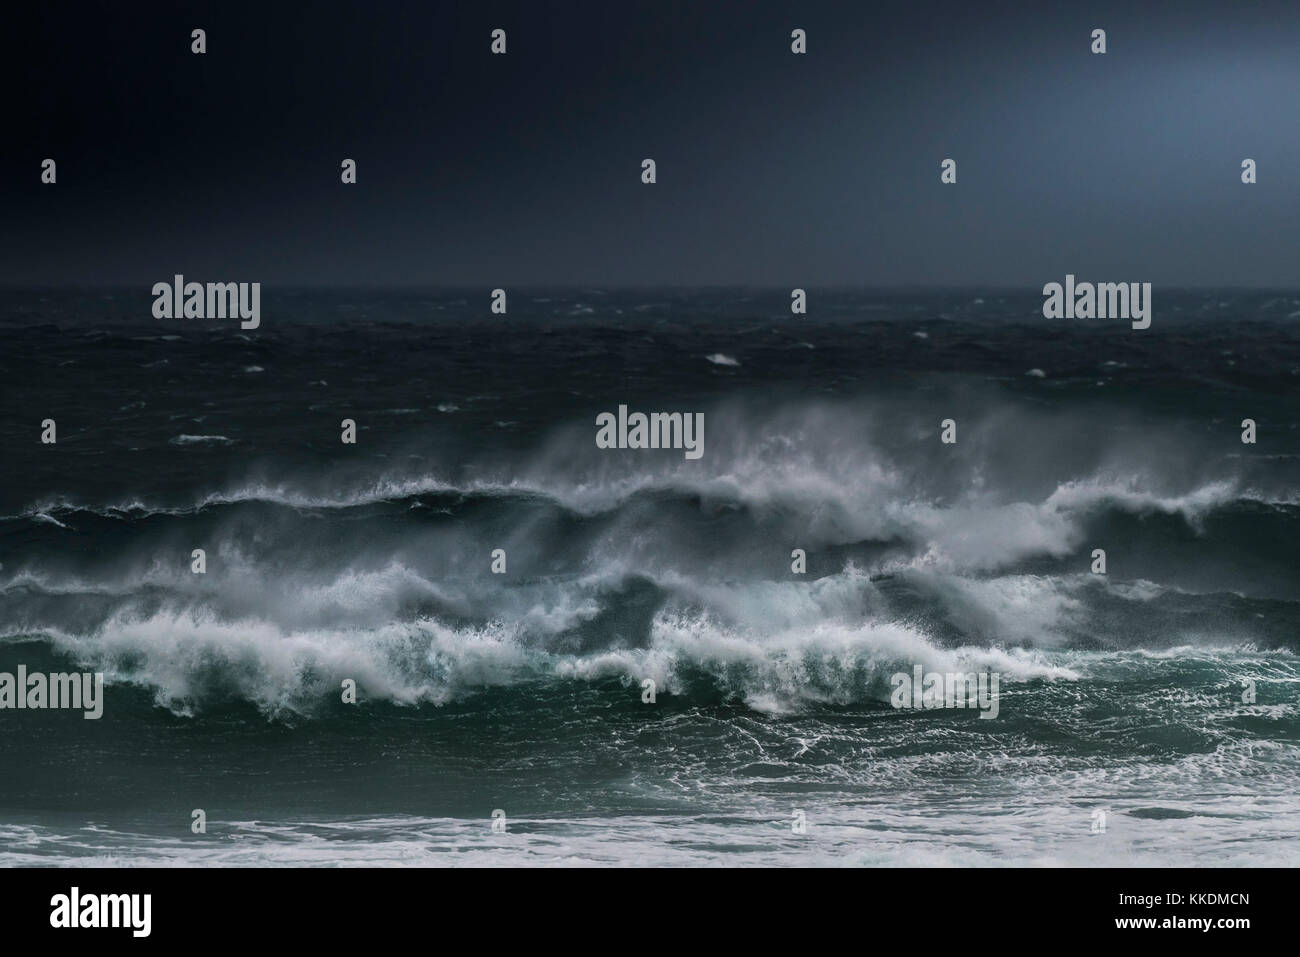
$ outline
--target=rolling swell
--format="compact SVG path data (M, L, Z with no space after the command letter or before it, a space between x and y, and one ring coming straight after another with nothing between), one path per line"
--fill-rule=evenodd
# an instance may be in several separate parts
M8 641L35 639L117 683L145 688L165 708L188 714L239 699L274 715L318 715L343 678L355 678L366 698L400 705L455 702L491 689L561 682L638 684L650 676L668 693L717 695L763 711L886 703L889 675L918 661L943 670L994 668L1011 680L1078 678L1080 671L1043 655L1072 649L1124 652L1191 646L1300 650L1294 570L1300 566L1300 512L1276 463L1223 462L1188 481L1138 461L1118 473L1113 449L1103 468L1061 481L1023 471L1001 477L1007 487L990 487L997 449L962 460L960 470L933 468L926 445L865 435L819 447L789 437L820 434L821 420L844 411L815 402L783 407L769 433L756 425L754 442L728 445L724 408L716 465L706 472L661 457L640 470L577 454L560 472L546 449L507 478L392 474L331 491L318 480L241 483L182 502L93 504L53 498L0 518L0 536L22 543L23 563L0 570L0 615ZM1061 426L1017 413L1020 427L1063 442ZM207 574L191 574L188 554L197 542L207 550ZM490 549L507 550L509 574L489 574ZM1108 575L1090 574L1092 548L1106 547ZM790 574L791 549L807 550L808 575Z
M0 424L13 460L0 493L0 636L42 642L183 713L212 707L220 692L277 715L314 713L342 675L356 677L371 701L445 703L538 683L658 680L682 694L688 684L762 710L883 701L882 678L902 662L1015 656L1007 676L1057 674L1057 656L1075 650L1111 654L1188 646L1295 650L1300 469L1295 383L1300 361L1292 297L1274 294L1165 294L1160 321L1140 337L1102 325L1044 326L1037 296L825 293L816 316L790 326L787 302L741 291L637 296L590 292L515 296L510 323L465 321L466 298L433 293L272 293L257 337L198 322L165 336L122 296L44 294L4 313L3 381L30 406L60 416L58 450L34 446L13 415ZM592 442L594 414L617 405L706 413L705 458L598 451ZM336 428L345 414L361 423L360 446L342 454ZM1260 421L1261 445L1241 445L1238 422L1249 414ZM958 418L958 444L938 443L939 421ZM506 549L508 574L490 574L491 549ZM1107 576L1090 574L1093 548L1107 550ZM190 551L207 550L207 574L190 573ZM792 549L807 551L807 575L791 574Z

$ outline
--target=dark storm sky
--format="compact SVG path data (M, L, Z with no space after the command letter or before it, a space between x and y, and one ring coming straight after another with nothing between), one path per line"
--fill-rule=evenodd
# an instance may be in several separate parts
M1300 5L1292 3L916 3L622 0L410 2L50 3L19 15L2 48L18 75L7 85L0 248L0 283L150 284L181 272L191 279L294 284L768 284L777 286L939 284L1034 286L1075 275L1171 285L1300 285ZM489 54L489 32L508 30L508 55ZM338 182L342 158L358 160L358 185ZM40 161L58 160L58 185L40 185ZM1259 162L1259 184L1240 184L1241 159ZM190 54L190 30L207 29L208 54ZM1109 53L1089 53L1092 28L1107 29ZM958 160L958 185L938 181L943 158ZM808 55L790 53L792 28L808 30ZM640 184L642 158L657 160L659 183Z

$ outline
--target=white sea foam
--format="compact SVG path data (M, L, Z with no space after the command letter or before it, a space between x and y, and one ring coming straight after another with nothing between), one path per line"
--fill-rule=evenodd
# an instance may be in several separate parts
M714 353L705 357L708 362L715 365L730 367L739 367L740 363L733 357L720 353Z

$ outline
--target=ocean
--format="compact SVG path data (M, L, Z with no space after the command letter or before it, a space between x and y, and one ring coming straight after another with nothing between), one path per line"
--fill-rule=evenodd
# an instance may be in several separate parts
M231 320L153 319L148 288L0 292L0 672L102 672L103 717L88 721L79 710L0 709L0 865L1297 865L1300 855L1300 292L1168 291L1156 286L1149 330L1116 320L1046 320L1037 290L809 290L809 315L791 315L789 289L510 290L506 315L492 314L488 290L263 290L259 329ZM596 418L619 409L703 415L702 456L671 449L598 448ZM996 674L998 710L894 707L895 675Z

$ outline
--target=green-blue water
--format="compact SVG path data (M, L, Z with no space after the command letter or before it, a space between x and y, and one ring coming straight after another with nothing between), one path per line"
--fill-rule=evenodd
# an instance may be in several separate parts
M1296 864L1300 781L1300 498L1300 293L1158 294L1149 331L1116 322L1043 320L1040 296L991 293L820 293L814 318L789 316L786 292L548 291L512 295L510 316L492 317L477 293L267 293L260 330L243 333L235 322L152 319L142 290L4 294L0 364L0 672L98 670L108 679L104 716L0 709L0 863L369 863ZM704 455L596 448L595 417L618 408L705 413ZM891 676L923 670L999 675L998 713L892 708ZM357 445L339 442L341 419L358 422ZM39 442L44 418L58 421L58 444ZM1258 442L1242 444L1242 419L1257 421ZM340 701L343 680L357 682L359 703ZM191 833L193 809L207 812L207 834ZM191 572L192 549L206 549L206 573ZM957 443L939 441L945 418L956 421ZM807 572L792 572L792 550L806 551ZM493 549L506 552L506 573L492 573Z

